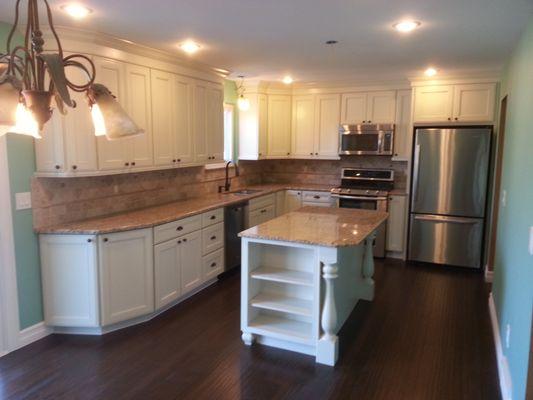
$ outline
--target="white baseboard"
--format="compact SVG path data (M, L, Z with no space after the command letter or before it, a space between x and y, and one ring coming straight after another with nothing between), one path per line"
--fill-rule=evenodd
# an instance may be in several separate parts
M45 337L52 333L52 329L46 326L44 321L24 329L19 332L19 339L17 348L21 348Z
M485 266L484 275L485 280L487 283L491 283L493 282L493 278L494 272L491 270L489 270L488 266Z
M500 387L502 398L504 400L512 400L512 383L511 376L507 359L504 355L499 327L494 299L492 293L490 293L489 300L489 309L495 345L497 358L498 370Z

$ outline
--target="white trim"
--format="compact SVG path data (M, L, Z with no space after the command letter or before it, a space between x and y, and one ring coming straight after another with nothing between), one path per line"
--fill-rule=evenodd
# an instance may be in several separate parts
M4 354L17 348L19 341L19 313L16 276L16 265L11 208L11 195L8 170L7 147L6 137L5 135L0 138L0 204L3 204L0 208L0 331L0 354Z
M504 400L512 400L512 383L511 376L507 359L503 353L503 349L502 344L494 299L492 293L489 294L489 310L491 321L497 358L498 370L500 387L502 398Z
M484 274L485 282L490 283L494 282L493 281L493 279L494 271L490 270L487 264L485 267Z
M24 329L19 332L19 337L18 344L17 348L21 348L45 337L52 333L52 329L46 326L44 321L43 321Z

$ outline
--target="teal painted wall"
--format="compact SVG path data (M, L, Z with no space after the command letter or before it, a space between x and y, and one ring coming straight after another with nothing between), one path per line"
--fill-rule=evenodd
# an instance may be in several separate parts
M42 297L38 241L37 236L33 233L32 210L15 211L15 192L30 192L31 177L35 171L35 162L33 138L20 135L8 134L7 141L7 150L11 192L17 278L20 326L20 330L29 327L43 320ZM11 26L0 22L0 51L5 51L5 45ZM22 41L22 37L18 34L17 41Z
M503 165L502 188L507 191L507 205L500 209L493 290L505 355L510 366L513 388L513 400L525 399L530 341L533 303L533 257L528 252L528 232L533 223L533 187L531 175L533 170L533 158L531 154L533 147L533 18L527 27L506 68L503 78L501 96L508 95L508 103ZM507 323L511 325L510 348L505 348L505 335Z

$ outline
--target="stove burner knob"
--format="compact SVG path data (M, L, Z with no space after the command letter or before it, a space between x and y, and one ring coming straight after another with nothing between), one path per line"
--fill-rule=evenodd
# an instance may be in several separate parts
M368 194L371 192L368 190L367 189L365 193Z

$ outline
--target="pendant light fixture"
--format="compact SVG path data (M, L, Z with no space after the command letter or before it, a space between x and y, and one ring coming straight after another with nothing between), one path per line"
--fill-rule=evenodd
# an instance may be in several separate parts
M52 116L52 102L54 101L59 111L64 114L66 105L72 108L76 107L76 102L71 99L70 91L86 93L95 126L95 135L105 135L109 139L114 139L141 134L143 133L117 102L109 90L102 85L95 83L95 67L90 58L81 54L74 54L64 57L63 50L53 23L51 10L47 0L25 0L27 7L27 15L24 45L12 47L12 40L19 23L20 7L23 0L16 0L14 26L8 36L5 54L0 53L0 135L10 132L28 135L38 138L44 126ZM39 6L44 7L50 29L57 45L57 52L52 52L44 49L44 41L39 19ZM71 82L66 76L65 71L67 67L82 69L88 80L82 84Z
M239 110L244 111L248 111L250 108L250 103L249 99L244 97L245 88L244 85L244 76L242 75L237 76L242 80L237 88L237 90L238 98L237 103Z

